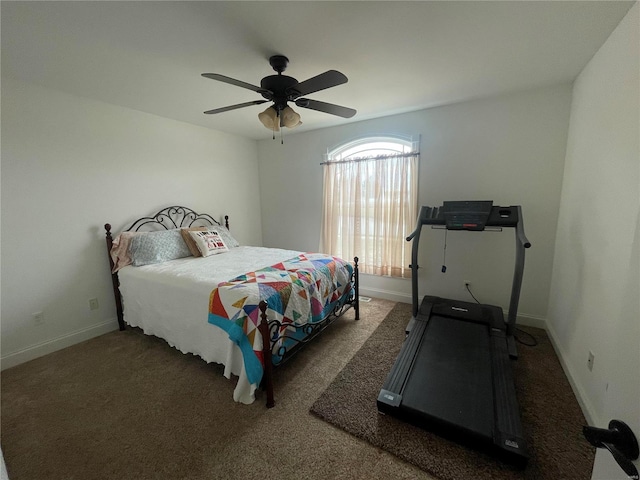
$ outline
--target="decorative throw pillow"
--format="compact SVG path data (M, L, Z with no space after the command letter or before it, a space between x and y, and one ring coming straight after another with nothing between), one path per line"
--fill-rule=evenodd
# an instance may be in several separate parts
M235 248L239 246L239 242L235 239L227 228L223 226L213 226L208 228L211 230L216 230L228 248Z
M203 257L228 251L228 249L222 238L217 231L210 227L207 231L190 231L189 233L195 242L199 250Z
M191 236L189 232L194 231L207 231L208 227L198 227L182 228L180 231L182 237L185 242L191 253L194 257L198 257L202 256L194 240Z
M160 263L166 261L190 256L191 254L178 229L150 232L145 232L133 237L130 242L129 252L134 266L140 266L149 264Z
M110 253L113 263L112 273L115 273L125 266L132 264L132 259L129 253L129 248L131 240L133 237L141 234L141 232L122 232L113 239L112 246Z

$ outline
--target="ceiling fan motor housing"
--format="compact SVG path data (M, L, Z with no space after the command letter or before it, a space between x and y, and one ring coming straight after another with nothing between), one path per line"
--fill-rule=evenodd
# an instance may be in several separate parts
M263 97L274 102L277 106L286 107L287 101L292 101L299 96L299 92L292 88L299 83L295 78L284 75L271 75L262 79L260 83L261 89L268 91L269 92L261 92Z

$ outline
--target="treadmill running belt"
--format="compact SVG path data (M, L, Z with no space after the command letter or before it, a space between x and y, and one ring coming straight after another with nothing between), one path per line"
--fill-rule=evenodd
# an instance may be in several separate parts
M405 384L403 395L403 405L428 421L443 422L458 426L461 430L491 438L493 433L494 417L490 345L491 337L487 334L485 325L461 321L435 315L428 320L427 331L416 354L415 363Z

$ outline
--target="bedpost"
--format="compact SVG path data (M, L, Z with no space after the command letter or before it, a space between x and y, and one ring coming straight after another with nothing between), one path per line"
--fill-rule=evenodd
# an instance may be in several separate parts
M107 223L104 227L106 231L106 240L111 274L112 282L116 305L117 314L117 318L119 326L119 330L125 330L125 325L123 317L123 310L121 297L119 289L119 280L117 272L113 274L114 263L111 255L111 251L113 243L113 239L111 233L111 225Z
M265 301L261 301L259 305L260 311L260 321L258 328L262 337L263 349L264 373L263 380L267 398L266 407L271 408L275 405L273 387L273 378L272 374L273 370L272 359L271 344L268 325L267 314L266 316L267 304Z
M359 259L356 255L354 258L354 272L355 294L355 301L354 305L355 315L355 320L359 320L359 272L358 263Z
M225 220L225 226L229 231L229 220L228 222L229 216L227 215L224 216Z

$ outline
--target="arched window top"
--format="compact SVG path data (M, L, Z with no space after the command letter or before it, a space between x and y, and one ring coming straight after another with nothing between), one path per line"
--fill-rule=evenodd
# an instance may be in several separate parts
M418 142L414 141L409 137L404 137L389 135L375 135L360 138L346 142L335 147L327 152L325 160L334 162L358 158L367 158L390 155L410 153L418 150L417 146Z

